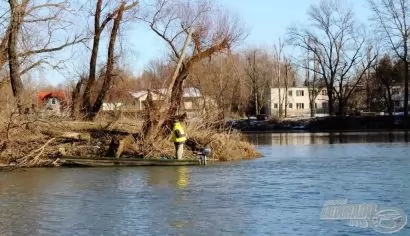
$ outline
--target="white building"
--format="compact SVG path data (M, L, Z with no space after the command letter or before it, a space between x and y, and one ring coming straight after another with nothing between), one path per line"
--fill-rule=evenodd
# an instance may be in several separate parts
M104 102L102 105L102 110L105 111L113 111L120 110L124 105L124 103L108 103Z
M183 92L183 96L182 101L183 99L182 109L187 112L199 111L204 108L203 102L204 104L204 98L201 93L199 89L190 87L191 88L184 88ZM148 96L148 90L139 90L141 91L130 92L130 95L135 99L134 103L136 111L141 111L145 109L145 105L144 104ZM166 93L168 89L159 89L155 90L152 90L151 93L153 101L161 103L165 98Z
M270 88L267 96L268 106L267 104L268 111L268 115L275 116L279 115L279 104L282 103L283 114L286 106L287 117L306 117L310 116L311 111L310 106L309 91L307 87L291 87L286 90L285 88ZM315 100L315 107L317 115L322 115L328 113L328 98L326 89L322 89L319 93ZM279 92L280 94L280 100L279 97Z
M402 110L404 106L405 102L404 101L405 94L404 89L404 87L400 86L393 86L392 89L392 99L394 103L394 111ZM409 93L409 99L410 97L410 91ZM410 106L410 101L408 103Z

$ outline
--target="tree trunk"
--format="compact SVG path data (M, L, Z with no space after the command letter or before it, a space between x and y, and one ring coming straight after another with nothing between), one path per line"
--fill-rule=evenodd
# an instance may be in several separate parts
M174 84L172 88L170 104L170 106L168 110L168 117L170 118L176 116L179 110L182 103L183 93L183 84L187 77L188 77L189 73L186 67L184 66L183 65L179 72Z
M254 101L255 105L254 103L255 109L255 115L259 115L259 110L258 97L258 93L256 88L255 90L254 97L255 103Z
M93 87L96 77L96 68L98 52L98 45L100 40L100 36L95 34L92 52L91 56L90 65L89 77L83 94L82 105L83 112L86 116L91 110L91 90Z
M284 116L286 119L287 115L288 98L288 79L289 81L288 74L288 65L286 60L285 69L285 79L284 83L285 87L284 96Z
M311 118L314 118L316 114L315 103L314 99L310 99L310 114Z
M370 87L369 81L370 79L370 70L368 70L366 74L367 74L366 79L366 107L368 112L372 111L371 110L371 104Z
M404 61L405 71L405 83L404 100L404 118L406 126L406 130L407 129L407 125L408 109L408 99L409 90L408 86L409 82L409 62L407 59L407 53L406 54L405 52L406 56ZM407 52L407 45L405 48Z
M333 116L334 114L334 100L332 88L327 87L329 88L327 88L328 98L328 112L330 116Z
M393 112L394 101L393 101L391 92L389 87L387 88L388 96L387 98L388 102L387 107L389 115L392 116L394 111Z
M152 137L154 132L156 127L157 129L159 116L157 107L153 100L151 91L149 90L148 89L147 97L145 103L144 120L145 122L143 123L142 130L143 137Z
M311 84L309 81L308 86L308 90L310 109L310 116L311 118L315 117L316 113L315 101L317 94L317 92L315 90L315 82L314 80Z
M100 20L102 8L102 0L98 0L97 2L95 14L94 19L94 31L93 44L89 67L89 72L87 84L84 91L83 95L82 104L82 112L85 117L88 116L88 113L91 112L91 91L93 87L96 77L96 72L97 60L99 48L100 37L102 30L100 26Z
M218 95L218 118L220 119L224 119L225 113L225 105L224 100L225 102L224 96L224 92L219 92ZM218 91L223 91L223 85L222 77L221 73L218 74L219 82L219 86Z
M100 110L107 92L111 86L112 76L114 69L114 57L115 43L120 25L121 20L125 5L125 2L123 2L120 7L117 15L114 21L113 27L111 32L108 50L108 55L106 71L104 81L102 87L92 108L91 112L87 113L88 117L87 118L91 120L94 119L96 115L99 111Z
M277 71L278 75L277 79L278 85L278 90L279 102L278 106L279 104L279 118L282 118L283 114L282 103L283 103L281 97L281 93L280 78L281 74L280 67L280 61L276 62L278 63L278 73Z
M339 102L338 107L338 114L339 112L338 116L345 116L345 101L342 100L344 99L338 99L338 104Z
M23 93L24 89L22 81L20 75L20 66L18 57L17 46L17 40L21 25L21 20L23 12L22 11L22 6L18 5L15 0L9 0L9 2L11 13L11 29L8 36L8 50L9 68L10 78L13 94L17 101L17 105L20 113L24 110L23 103Z
M81 76L79 81L77 83L72 93L72 99L71 114L72 118L76 119L80 117L81 113L79 112L83 109L81 109L82 102L82 98L81 94L83 86L87 78L85 77L87 76Z
M285 99L284 103L285 105L284 116L286 119L287 115L288 99L288 87L289 86L285 85L285 94L284 92Z
M8 57L8 46L9 34L11 30L12 25L10 23L7 29L4 33L4 35L1 42L0 43L0 68L4 68L2 67L7 63Z

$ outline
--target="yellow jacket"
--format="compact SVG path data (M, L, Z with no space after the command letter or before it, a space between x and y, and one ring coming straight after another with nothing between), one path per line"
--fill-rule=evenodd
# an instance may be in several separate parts
M174 123L172 134L172 142L178 143L182 143L186 141L187 139L186 134L180 122L175 122L177 123Z

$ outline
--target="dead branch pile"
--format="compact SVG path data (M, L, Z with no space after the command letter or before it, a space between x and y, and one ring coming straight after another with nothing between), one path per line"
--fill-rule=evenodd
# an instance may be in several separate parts
M61 156L73 156L96 157L100 156L148 158L152 159L164 157L174 158L174 147L169 135L157 135L147 138L142 135L142 122L134 120L118 120L114 122L100 120L93 122L63 121L46 121L32 115L21 115L17 113L7 112L1 116L0 137L0 164L13 165L18 167L53 166L57 158ZM230 130L223 130L216 126L218 122L208 116L206 120L201 117L188 119L184 124L188 135L188 139L184 153L184 158L195 158L200 148L209 146L212 150L212 158L223 161L255 158L260 155L253 146L243 140L241 133Z

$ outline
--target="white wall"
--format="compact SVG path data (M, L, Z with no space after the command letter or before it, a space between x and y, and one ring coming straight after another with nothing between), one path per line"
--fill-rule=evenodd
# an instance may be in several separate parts
M121 103L103 103L102 106L102 110L105 111L111 111L118 110L125 104Z
M270 115L277 115L279 111L279 90L281 94L281 101L283 104L283 110L284 112L286 96L287 96L287 117L298 116L310 116L310 105L308 89L307 87L289 87L286 94L284 93L286 92L285 88L271 88L268 95L268 110L270 111ZM316 108L319 113L323 110L327 110L327 100L326 90L322 90L316 98L315 100Z
M398 109L404 107L404 99L405 95L404 91L404 87L400 86L393 86L392 89L392 98L395 103L395 109ZM410 96L410 91L409 93L409 98ZM409 105L410 105L410 100L409 103L408 101Z

